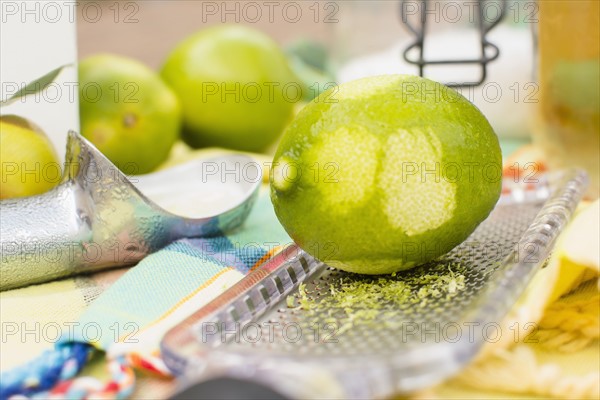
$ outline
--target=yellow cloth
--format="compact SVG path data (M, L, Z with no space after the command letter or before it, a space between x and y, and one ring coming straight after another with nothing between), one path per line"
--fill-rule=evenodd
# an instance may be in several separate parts
M581 399L600 399L600 343L598 339L598 308L599 300L596 279L584 284L574 292L560 299L549 307L537 327L537 331L506 348L495 348L488 352L486 356L461 372L457 377L430 391L431 397L450 398L474 398L515 397Z
M52 348L60 334L59 329L67 330L75 324L86 307L108 286L118 279L127 269L122 269L98 273L92 276L82 276L23 288L0 292L0 323L2 327L2 331L0 358L0 371L7 371L40 355L44 350Z
M456 377L427 393L432 397L455 398L492 398L500 392L502 397L517 396L521 398L525 395L569 399L600 398L600 303L598 274L600 269L598 258L600 252L599 225L600 204L598 200L593 203L580 206L573 220L558 240L553 254L546 267L538 272L524 294L502 323L502 332L507 333L499 342L487 345L476 360Z
M51 348L65 326L64 322L76 321L86 305L73 279L2 292L0 294L2 333L1 370L5 371L13 368Z

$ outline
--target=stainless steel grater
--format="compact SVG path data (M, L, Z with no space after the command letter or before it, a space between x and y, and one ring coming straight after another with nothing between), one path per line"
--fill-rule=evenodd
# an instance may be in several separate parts
M182 384L194 398L244 398L244 382L261 385L276 398L381 398L397 393L405 393L431 386L455 374L471 360L489 337L491 327L495 328L518 298L534 274L545 262L557 237L569 220L585 189L587 179L584 172L573 170L543 175L535 185L504 181L505 193L492 213L465 242L435 262L386 278L388 282L444 270L453 265L463 265L464 287L459 294L449 299L445 296L428 298L424 304L386 305L375 311L374 324L357 325L338 333L332 320L341 310L308 310L288 307L289 300L303 295L317 302L326 300L340 283L340 279L365 281L375 278L337 271L316 260L295 246L289 247L166 334L161 344L163 359L174 373L183 377ZM450 337L448 327L461 328L461 334ZM412 285L410 291L419 291L419 285ZM207 385L218 381L219 385Z

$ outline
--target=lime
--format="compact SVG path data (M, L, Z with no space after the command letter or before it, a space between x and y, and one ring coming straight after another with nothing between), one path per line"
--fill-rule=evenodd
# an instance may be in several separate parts
M600 105L600 62L597 60L575 61L562 61L557 63L553 72L552 79L549 86L551 94L552 101L559 105L578 113L588 113L596 115L596 127Z
M1 116L0 121L0 160L1 170L0 199L31 196L46 192L61 181L61 166L52 144L45 134L36 126L22 118L14 116Z
M181 110L176 96L154 71L134 60L116 55L103 54L90 57L82 61L79 65L80 114L82 135L87 138L118 167L128 173L139 174L150 172L166 159L172 146L178 138L181 121Z
M275 155L271 178L271 198L278 218L290 236L308 253L336 268L364 274L383 274L411 268L442 255L463 241L491 211L499 197L501 189L501 153L498 140L489 123L479 110L458 93L436 82L414 76L390 75L367 78L347 83L324 93L304 108L286 130Z
M162 76L177 94L182 104L184 123L183 139L193 147L219 146L248 151L262 151L278 137L292 117L294 106L303 96L301 84L297 82L284 54L275 42L263 33L246 27L225 25L204 30L183 41L169 56L162 70Z

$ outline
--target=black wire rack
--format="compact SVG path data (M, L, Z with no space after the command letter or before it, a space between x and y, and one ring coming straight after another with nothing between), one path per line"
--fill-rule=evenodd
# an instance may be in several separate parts
M436 65L471 65L478 64L482 69L478 80L459 82L447 82L446 86L457 87L474 87L482 84L486 81L488 64L498 58L501 50L487 39L487 35L504 17L506 10L506 0L479 0L474 3L475 24L479 34L481 53L480 58L428 60L424 58L424 48L428 22L428 16L433 14L430 9L430 0L402 0L400 4L400 13L401 21L416 38L404 51L403 58L409 63L418 66L420 76L425 76L425 66ZM486 1L493 1L499 5L499 12L494 19L486 19L484 12ZM409 10L414 11L416 8L418 20L416 24L410 21ZM418 58L410 57L413 53L418 53Z

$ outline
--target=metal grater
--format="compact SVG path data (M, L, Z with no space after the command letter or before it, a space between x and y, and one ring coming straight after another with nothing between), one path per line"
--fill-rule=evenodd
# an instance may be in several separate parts
M495 328L522 292L536 271L546 260L556 238L566 224L584 192L586 177L582 171L567 171L557 174L545 175L534 185L505 181L504 188L512 186L489 216L465 242L435 262L386 278L390 282L434 272L446 272L449 266L460 264L463 268L464 287L456 296L427 297L424 304L387 304L375 311L372 323L354 325L342 332L331 320L345 311L332 309L313 311L288 307L288 295L298 300L301 283L305 297L317 302L325 300L340 283L340 279L366 281L378 278L337 271L316 260L295 246L288 247L230 289L166 334L161 344L164 360L174 373L183 376L184 385L226 377L230 379L229 390L244 381L258 383L288 398L378 398L413 391L434 385L456 373L470 361L489 337L489 327ZM410 287L412 294L420 289L418 284ZM202 391L193 393L201 399Z

